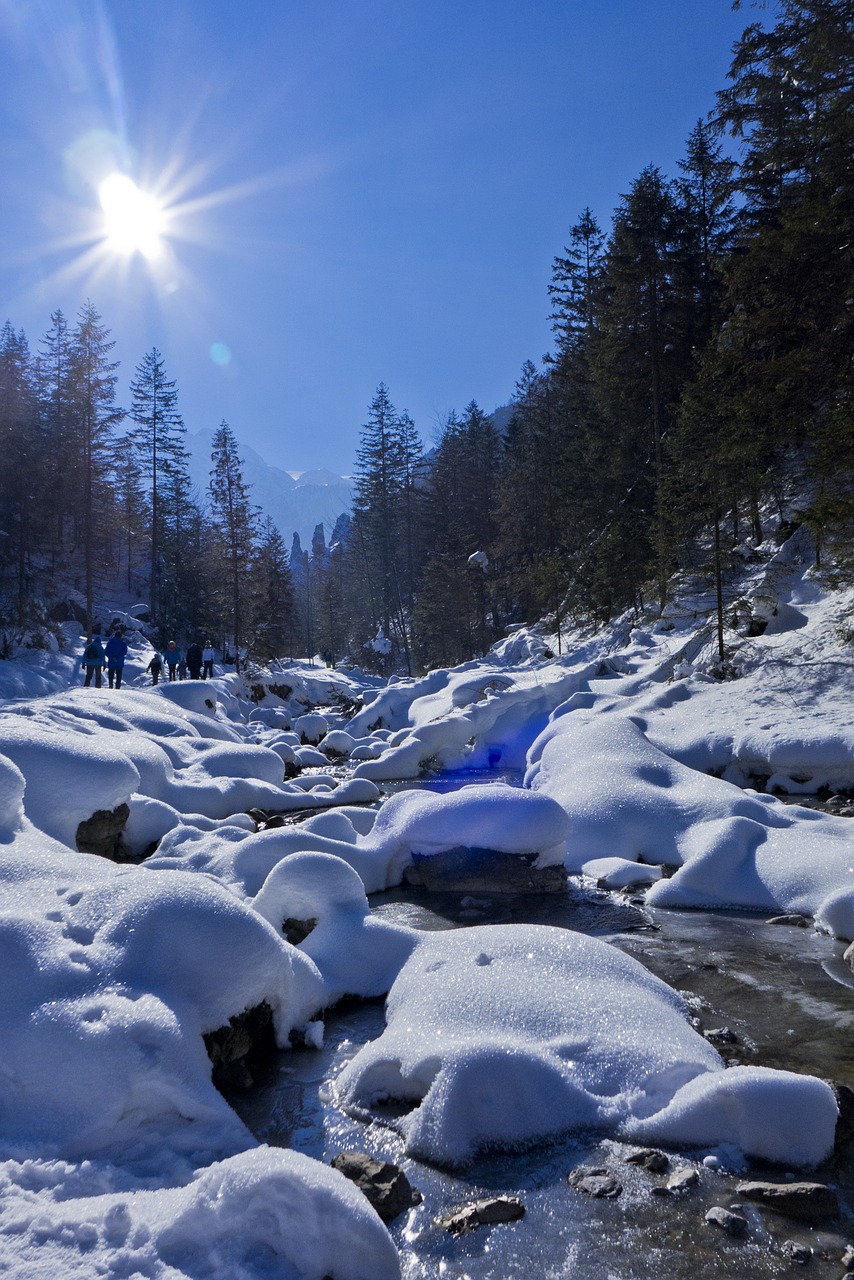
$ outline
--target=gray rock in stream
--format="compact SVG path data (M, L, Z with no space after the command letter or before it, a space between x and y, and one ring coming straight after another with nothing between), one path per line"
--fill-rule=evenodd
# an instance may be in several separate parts
M685 1166L671 1173L666 1185L669 1192L679 1192L686 1191L698 1185L700 1179L697 1171L693 1168L689 1166Z
M455 1235L466 1234L482 1227L517 1221L525 1215L525 1206L519 1198L510 1196L497 1196L482 1199L454 1210L435 1220L438 1225Z
M748 1229L748 1220L742 1215L731 1211L721 1206L713 1206L706 1214L704 1219L706 1223L719 1227L732 1237L739 1237L745 1235Z
M642 1149L625 1157L625 1163L639 1166L652 1173L663 1173L670 1169L670 1158L662 1152L654 1149Z
M420 1192L412 1187L402 1169L392 1163L378 1160L363 1152L344 1152L334 1157L330 1164L359 1188L383 1222L388 1223L414 1205L420 1203L423 1197Z
M773 1210L778 1213L805 1221L814 1222L839 1216L839 1205L835 1191L825 1184L810 1182L775 1183L762 1181L748 1181L737 1184L736 1192L742 1198Z
M595 1168L579 1166L568 1175L568 1184L578 1191L596 1198L617 1198L622 1192L622 1186L613 1175L603 1168Z
M813 1250L810 1246L791 1240L785 1240L780 1247L781 1254L785 1257L801 1265L806 1265L813 1260Z

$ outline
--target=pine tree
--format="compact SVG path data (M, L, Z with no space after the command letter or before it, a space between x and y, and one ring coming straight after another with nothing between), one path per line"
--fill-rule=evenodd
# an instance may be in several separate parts
M354 571L361 579L367 625L373 635L379 627L392 643L391 664L399 654L411 674L410 625L414 580L414 551L417 535L417 492L420 449L414 427L407 414L399 415L391 403L386 385L380 384L362 430L355 471L352 543Z
M294 590L285 542L272 520L267 516L261 529L252 568L252 604L253 610L251 652L260 660L267 661L293 654L295 611Z
M118 363L110 361L109 354L115 345L92 303L87 301L81 310L72 336L71 363L74 392L74 422L79 454L78 489L85 586L87 629L91 631L94 620L94 588L96 557L102 549L111 494L110 475L113 456L113 432L125 413L114 404Z
M34 508L39 486L37 469L39 424L32 365L27 340L23 331L16 332L8 320L0 333L0 510L4 537L0 538L0 563L5 604L2 611L5 617L21 626L26 624L30 605L33 540L38 513Z
M250 488L243 480L242 465L235 437L227 423L222 421L214 436L211 455L212 467L208 492L214 541L224 568L223 608L230 620L234 643L236 670L240 671L241 648L245 640L244 629L251 612L250 595L252 582L250 573L257 540L257 513L250 500Z
M175 381L167 379L163 357L154 347L137 366L135 377L130 386L132 397L131 417L137 425L128 435L142 474L148 484L150 507L150 605L152 617L159 622L165 513L164 508L164 487L170 479L174 482L186 468L185 428L177 407L178 396Z

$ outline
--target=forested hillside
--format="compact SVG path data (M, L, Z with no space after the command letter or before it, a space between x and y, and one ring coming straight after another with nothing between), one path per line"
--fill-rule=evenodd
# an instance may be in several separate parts
M67 583L80 588L90 626L99 587L119 580L148 603L162 636L201 626L259 658L321 652L384 670L408 672L458 662L483 651L511 625L549 614L598 621L633 603L665 603L674 571L687 568L721 585L732 550L761 535L759 511L775 500L782 509L798 476L801 519L812 529L819 560L845 574L854 553L854 413L854 0L783 0L775 26L748 25L734 52L728 85L688 138L678 174L668 176L652 164L628 184L608 228L585 209L570 217L566 245L553 261L550 294L555 349L522 369L508 425L501 428L474 401L446 421L436 448L426 457L416 426L381 384L360 433L353 516L288 551L281 532L255 512L231 430L224 422L215 437L206 504L190 491L176 389L156 349L137 366L129 408L117 408L110 335L91 302L72 326L59 311L35 352L8 321L0 339L0 602L3 623L21 629L46 619Z

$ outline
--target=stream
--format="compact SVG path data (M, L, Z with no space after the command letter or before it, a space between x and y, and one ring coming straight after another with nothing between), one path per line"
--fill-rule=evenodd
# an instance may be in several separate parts
M658 1175L624 1162L631 1146L578 1134L526 1152L485 1156L463 1172L437 1169L404 1156L399 1135L378 1122L366 1124L338 1111L326 1086L365 1042L383 1031L383 1001L343 1004L328 1014L323 1049L282 1051L253 1090L230 1101L257 1139L328 1161L341 1150L360 1150L402 1166L424 1201L390 1224L406 1280L530 1280L711 1280L723 1276L778 1279L806 1272L814 1280L841 1280L845 1247L854 1240L854 1141L850 1137L821 1168L801 1176L831 1183L837 1190L844 1212L837 1222L816 1228L739 1201L734 1188L743 1175L778 1178L787 1171L740 1165L734 1156L729 1168L705 1166L702 1152L670 1151L671 1170ZM444 930L491 923L545 924L593 934L624 950L690 999L704 1031L724 1031L714 1042L727 1061L814 1074L854 1089L854 974L842 960L845 945L808 929L769 924L764 916L726 912L652 911L638 896L579 890L572 884L566 895L434 894L406 886L371 897L372 910L385 919L423 930ZM454 1237L434 1221L442 1213L487 1194L518 1194L527 1209L523 1220ZM568 1186L567 1174L578 1165L605 1167L623 1186L618 1198L596 1200ZM747 1235L734 1239L703 1219L714 1205L738 1209L750 1222ZM699 1172L699 1183L688 1190L661 1194L669 1173L688 1165ZM808 1266L790 1257L791 1242L813 1250Z

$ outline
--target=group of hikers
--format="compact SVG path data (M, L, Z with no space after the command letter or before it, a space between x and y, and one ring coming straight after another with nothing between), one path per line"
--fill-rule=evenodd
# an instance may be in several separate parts
M185 679L188 674L191 679L207 679L213 677L214 651L211 640L206 640L204 648L197 642L191 643L183 655L173 639L168 644L162 656L156 650L146 669L152 676L152 684L156 686L165 666L168 672L168 680Z
M91 637L83 653L84 687L88 687L94 682L96 688L102 688L102 674L106 667L109 688L121 689L123 670L129 646L124 634L125 628L120 625L111 629L105 642L98 631ZM182 654L174 641L170 641L162 655L156 649L146 669L152 678L152 685L156 686L165 667L169 681L184 680L188 674L191 679L212 678L215 655L211 640L206 640L204 647L195 641L187 647L186 654Z

